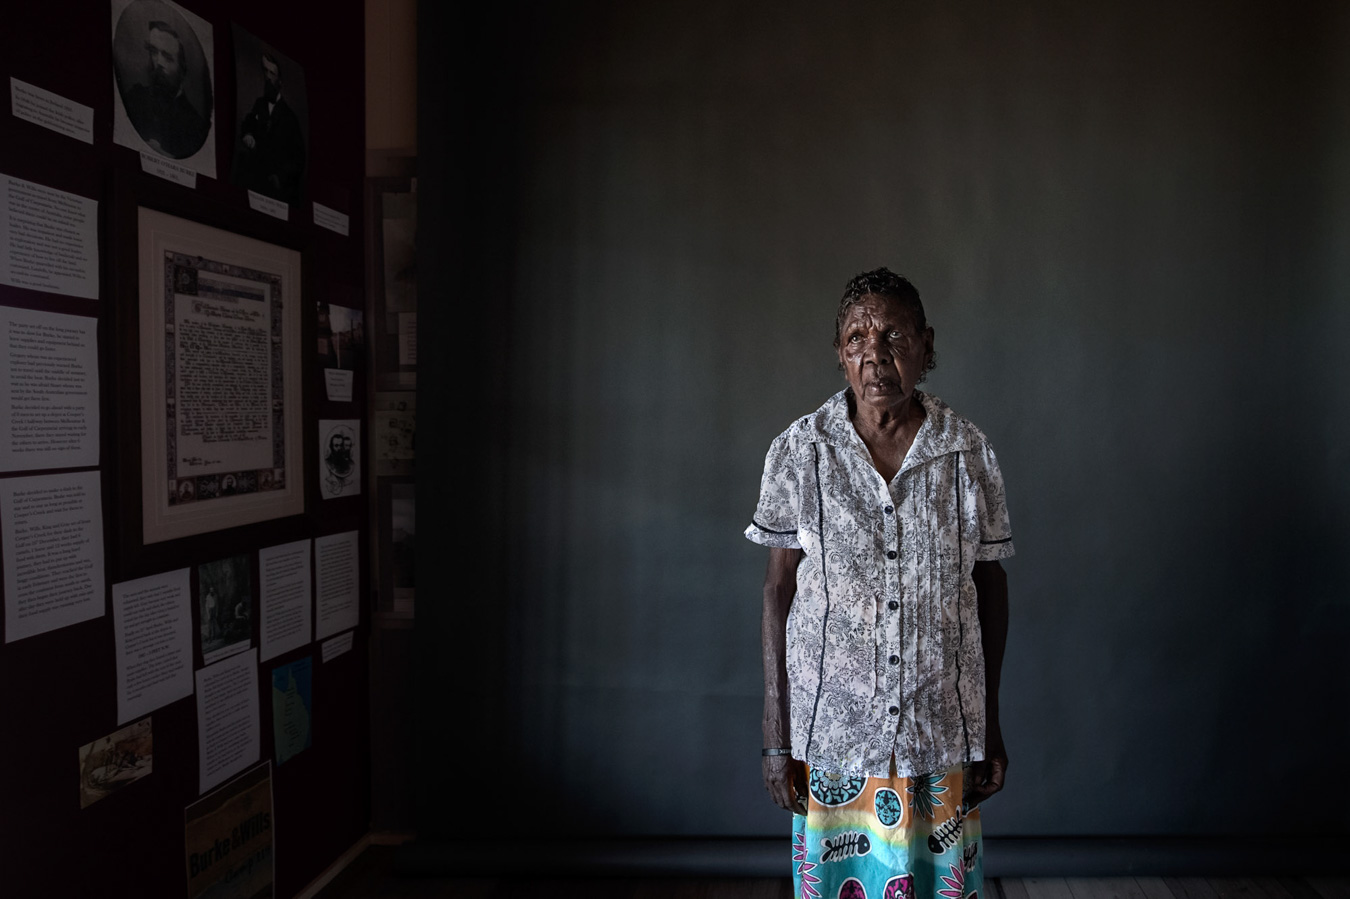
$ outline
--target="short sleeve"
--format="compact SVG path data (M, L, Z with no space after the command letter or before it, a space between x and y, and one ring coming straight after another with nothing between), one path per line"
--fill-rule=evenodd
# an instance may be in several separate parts
M986 441L967 455L966 460L970 472L978 488L976 513L979 530L979 542L976 553L977 561L993 561L1012 557L1014 552L1004 484L993 449Z
M753 542L775 548L801 548L798 536L800 505L799 482L795 456L785 436L779 436L772 444L766 457L758 504L751 525L746 528L744 535Z

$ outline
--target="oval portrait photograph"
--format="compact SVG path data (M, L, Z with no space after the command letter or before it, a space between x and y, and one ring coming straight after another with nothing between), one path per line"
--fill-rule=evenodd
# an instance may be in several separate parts
M118 144L183 162L186 167L214 178L215 156L213 140L213 39L210 24L168 0L113 0L112 52L115 86L114 139Z

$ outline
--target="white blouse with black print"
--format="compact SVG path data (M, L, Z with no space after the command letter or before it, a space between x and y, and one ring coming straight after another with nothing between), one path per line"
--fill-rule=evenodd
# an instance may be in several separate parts
M927 413L896 477L887 485L849 418L846 391L839 392L814 413L797 420L773 442L766 458L758 508L744 536L768 547L804 549L786 631L793 756L830 773L886 777L893 754L898 775L929 775L985 756L985 673L972 564L1014 555L1002 478L992 449L982 432L936 397L916 391Z

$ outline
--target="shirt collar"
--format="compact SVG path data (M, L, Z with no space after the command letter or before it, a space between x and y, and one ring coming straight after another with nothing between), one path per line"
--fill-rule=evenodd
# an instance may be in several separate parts
M944 402L934 395L917 390L916 395L924 407L926 415L900 469L901 473L943 455L972 449L970 426ZM847 390L842 390L833 396L805 421L813 440L835 446L853 448L870 461L870 454L849 418Z

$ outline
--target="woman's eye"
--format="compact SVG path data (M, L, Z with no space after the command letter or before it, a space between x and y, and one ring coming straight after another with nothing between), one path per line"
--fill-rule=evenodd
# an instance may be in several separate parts
M893 340L898 340L904 335L898 330L892 330L888 333L888 337Z
M848 342L851 343L856 343L861 340L861 336L857 334L849 335Z

